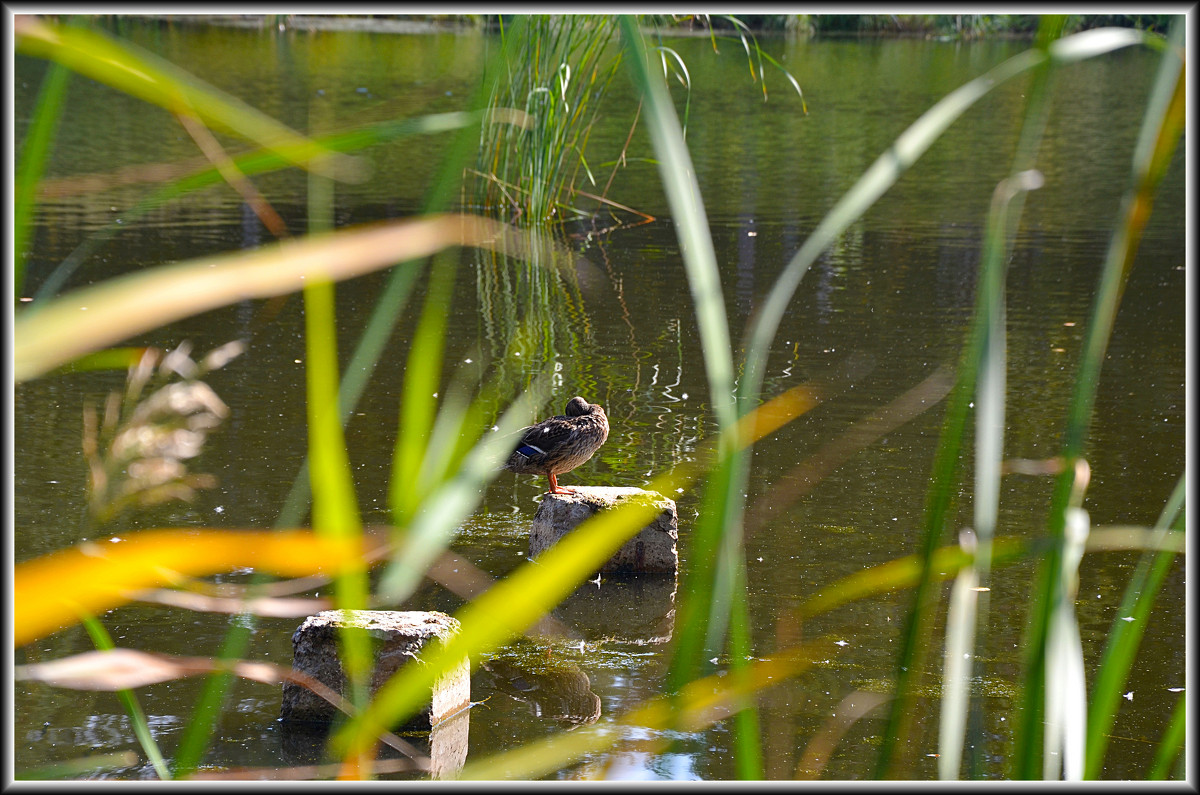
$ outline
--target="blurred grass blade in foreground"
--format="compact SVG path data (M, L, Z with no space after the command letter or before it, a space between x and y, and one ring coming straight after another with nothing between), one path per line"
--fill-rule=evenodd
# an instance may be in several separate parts
M449 246L505 246L507 251L524 250L519 241L505 242L508 226L477 216L448 214L348 228L331 233L269 245L253 251L218 255L141 271L65 294L33 312L19 314L14 324L14 379L21 382L40 375L75 358L181 318L248 299L272 297L294 292L315 279L341 280L425 256Z
M204 83L189 73L127 42L115 40L96 30L60 26L34 16L21 14L13 17L16 52L56 61L85 76L157 105L172 113L190 111L210 125L235 134L281 154L294 164L332 177L359 180L365 176L363 163L343 154L331 152L247 104Z

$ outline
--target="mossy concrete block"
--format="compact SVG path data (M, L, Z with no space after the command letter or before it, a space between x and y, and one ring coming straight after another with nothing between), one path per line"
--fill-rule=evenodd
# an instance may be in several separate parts
M369 689L371 696L400 668L411 661L419 662L431 642L448 640L459 631L459 622L444 613L433 611L353 611L331 610L307 617L293 635L293 668L316 679L348 699L346 676L340 660L338 635L341 627L350 626L364 629L372 636L375 647L375 663ZM470 673L468 660L464 657L460 663L436 682L428 695L426 708L404 726L411 728L429 728L468 705L470 700ZM338 713L337 708L308 689L290 682L284 682L281 715L284 721L329 722Z
M651 503L658 511L654 519L615 553L598 571L605 574L675 574L678 568L678 521L675 502L658 493L630 487L574 487L574 493L544 495L531 526L529 548L530 556L535 557L555 544L582 522L601 511L614 509L627 502Z

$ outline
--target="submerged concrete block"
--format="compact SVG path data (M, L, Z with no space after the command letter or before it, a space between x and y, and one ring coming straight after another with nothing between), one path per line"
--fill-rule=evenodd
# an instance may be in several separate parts
M534 557L555 544L580 523L600 511L613 509L629 501L647 502L659 509L658 516L624 545L598 571L608 574L676 573L678 568L678 521L675 502L658 493L630 487L574 487L575 493L544 495L531 526L529 548L530 556Z
M421 662L422 653L431 642L447 640L459 631L459 621L443 613L431 611L352 611L330 610L307 617L293 635L294 669L313 677L344 697L348 697L346 676L339 657L338 631L343 626L361 627L372 636L375 647L375 665L369 688L371 696L401 667L411 661ZM466 657L436 683L427 698L428 706L404 726L427 729L470 704L470 670ZM338 713L337 708L308 689L289 682L284 682L281 716L285 721L328 722Z

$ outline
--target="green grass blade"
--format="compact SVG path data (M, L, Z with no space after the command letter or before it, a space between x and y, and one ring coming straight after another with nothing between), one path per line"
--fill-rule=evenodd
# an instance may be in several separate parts
M961 115L997 85L1026 72L1043 61L1045 56L1033 51L1027 51L1013 57L947 95L916 121L875 161L855 184L833 207L785 267L766 297L748 334L745 374L739 380L739 396L757 395L760 391L767 353L780 323L803 276L818 256L867 211L934 142Z
M621 21L625 44L629 52L628 62L635 82L643 94L643 109L647 127L651 134L662 180L675 219L700 331L711 400L719 427L728 428L733 426L737 414L732 400L733 368L730 341L713 244L702 202L678 121L658 74L650 68L641 36L634 19L624 16ZM725 450L733 449L737 441L729 437Z
M1120 699L1144 632L1150 620L1154 600L1178 554L1168 549L1153 553L1148 552L1141 557L1130 580L1107 637L1092 692L1092 702L1088 713L1086 779L1098 779L1102 773L1104 757L1120 703ZM1187 478L1181 476L1154 529L1157 536L1164 536L1173 526L1182 531Z
M635 81L644 95L644 113L659 164L659 170L677 227L697 317L713 409L721 428L731 427L737 415L732 398L733 366L730 341L715 254L702 199L679 124L661 78L651 67L634 18L622 17L621 22L625 44L629 52L628 60Z
M365 390L376 365L383 354L395 325L410 297L421 270L413 264L406 263L395 266L342 377L338 397L340 422L345 425ZM307 455L288 494L275 524L276 527L296 527L302 521L309 505L310 488L309 473L310 464Z
M496 430L487 432L463 461L457 472L421 501L420 509L399 541L390 565L381 578L377 589L380 600L393 604L408 597L419 583L426 570L446 546L460 525L480 499L480 486L496 475L510 450L512 435L527 423L535 407L543 401L548 390L547 379L542 378L515 400L496 422Z
M363 533L339 408L337 337L334 282L316 279L304 286L308 447L313 505L313 528L319 534L333 538L353 538ZM358 710L366 704L372 663L370 639L363 628L346 626L339 631L340 655L348 681L350 700ZM316 235L327 233L333 226L333 188L331 180L310 173L308 202L309 234ZM334 582L335 602L340 609L359 610L368 607L368 584L365 561L360 568L339 572Z
M806 619L827 613L846 604L899 589L914 587L922 576L924 567L918 555L910 555L867 568L825 585L791 612L789 619L801 625ZM1139 550L1169 551L1175 554L1183 553L1185 538L1182 532L1163 535L1138 528L1111 527L1093 529L1088 538L1088 551ZM994 541L992 568L1014 564L1041 552L1049 542L1043 540L1034 542L1008 537L999 537ZM959 545L937 548L932 559L932 567L939 581L954 575L971 563L972 556Z
M947 95L916 121L882 154L824 218L781 273L768 295L749 334L746 373L739 380L739 395L758 395L765 366L765 354L796 289L809 266L830 245L911 167L954 121L995 87L1023 74L1043 63L1047 55L1036 50L1028 50L1013 57ZM1088 31L1071 37L1067 47L1050 48L1051 57L1066 60L1081 57L1082 53L1097 54L1146 41L1143 33L1131 31L1110 35L1102 31Z
M423 309L408 356L393 460L389 502L393 525L399 529L407 527L425 495L416 486L436 412L437 394L440 388L444 347L457 264L448 257L438 258L431 273L429 287Z
M154 738L145 715L134 692L129 689L117 690L117 695L130 719L131 726L137 739L161 780L168 781L172 779L171 772ZM83 616L82 622L97 650L106 651L114 649L115 645L105 627L92 615Z
M148 349L144 347L121 347L106 349L82 356L58 368L53 372L60 374L109 370L120 371L126 371L137 364L145 354Z
M734 718L735 761L738 777L743 780L759 780L764 778L762 734L756 700L757 694L751 684L750 661L754 655L748 602L744 551L739 545L738 554L736 558L735 581L732 588L733 602L730 612L729 652L731 681L735 689L747 693L738 701Z
M1175 773L1176 777L1182 779L1186 776L1186 755L1182 752L1185 750L1187 733L1186 714L1187 694L1180 692L1168 726L1161 741L1153 763L1147 775L1147 780L1165 780L1171 773L1171 767L1175 760L1179 760Z
M1014 161L1014 172L1036 175L1040 184L1040 175L1033 171L1050 109L1049 92L1055 58L1050 59L1035 69L1025 108L1024 119ZM1052 52L1058 43L1065 27L1065 18L1061 15L1048 15L1040 18L1034 45L1039 52ZM985 260L990 259L993 267L999 267L997 260L1007 262L1010 255L1007 237L1003 247L991 241L985 248ZM1034 672L1027 672L1021 684L1022 691L1039 692L1042 686L1045 669L1038 666ZM1012 197L1013 210L1011 214L1012 222L1003 230L1010 235L1016 232L1024 202L1024 193L1018 193ZM1014 742L1018 748L1031 749L1036 736L1022 737L1018 734ZM982 614L976 624L979 636L976 644L982 644L985 640L987 625ZM990 551L990 544L985 536L981 548L985 567ZM989 488L999 488L998 473L989 474ZM1060 552L1055 545L1050 545L1049 556L1053 562ZM992 225L989 229L989 240L996 241L997 227ZM970 747L981 747L983 738L976 736ZM985 466L999 466L999 459L982 462ZM972 724L978 729L979 720ZM986 524L985 531L991 526Z
M37 191L60 120L70 71L59 64L51 64L45 75L20 153L15 173L13 229L14 262L13 291L16 298L21 297L25 272L25 251L29 244L32 222L36 211Z
M954 780L959 777L962 755L966 740L972 661L975 651L975 629L978 612L979 581L977 568L972 565L961 568L952 587L946 621L941 707L938 738L938 777L942 780ZM964 554L970 554L967 543L960 539Z
M206 679L199 699L181 739L173 760L173 770L176 778L184 779L198 768L218 723L229 687L235 675L231 666L221 665L227 661L244 658L249 647L253 628L249 613L233 617L218 655L219 669Z
M1062 539L1070 496L1075 486L1075 462L1083 453L1083 444L1090 424L1101 369L1121 299L1141 236L1151 212L1155 191L1178 142L1184 124L1185 108L1182 22L1172 26L1170 45L1165 49L1135 150L1133 166L1134 181L1124 196L1102 270L1069 405L1060 454L1066 466L1055 482L1049 516L1048 537L1058 544ZM1031 779L1040 773L1036 752L1043 723L1041 708L1043 683L1041 679L1045 656L1045 637L1052 608L1047 595L1055 585L1062 552L1055 546L1049 551L1036 585L1026 635L1025 669L1027 686L1020 698L1014 737L1014 777Z
M323 148L243 102L208 85L176 66L128 43L113 39L99 31L55 25L31 16L17 16L14 23L16 51L24 54L56 61L83 75L163 108L169 112L193 112L209 125L240 136L281 153L296 165L333 177L360 179L363 175L362 165L356 160Z
M954 670L943 687L945 718L960 731L965 732L969 689L973 680L971 660L975 654L971 646L983 640L987 625L987 590L999 502L1006 392L1006 349L1005 272L1019 208L1012 207L1016 198L1041 185L1041 175L1033 171L1021 171L996 187L987 222L983 256L981 261L975 314L964 357L968 360L965 369L980 374L975 385L976 427L974 518L972 588L984 588L974 596L957 596L954 633L963 633L962 623L971 623L970 642L951 634L951 622L947 620L946 665ZM970 743L964 734L957 736L944 725L939 734L940 748L945 761L939 761L942 778L957 776L959 754L964 747L980 747L981 737ZM916 657L909 657L907 643L902 653L902 666L912 666ZM1039 134L1022 138L1035 143L1040 139L1040 127L1035 121ZM930 524L926 532L940 536L940 528ZM927 538L927 551L937 540ZM919 626L924 619L915 619L912 626ZM1036 147L1018 149L1024 153Z
M1086 682L1082 645L1075 609L1078 587L1078 569L1090 529L1090 523L1086 510L1073 506L1069 511L1063 546L1063 563L1059 572L1060 576L1051 598L1054 607L1046 638L1046 671L1044 747L1042 777L1046 780L1056 780L1060 777L1074 781L1082 780L1084 765L1084 748L1086 729Z
M722 652L728 642L735 677L744 665L751 646L745 615L743 521L745 493L749 475L749 445L738 438L736 422L739 410L734 400L733 357L713 243L691 160L662 75L652 67L634 17L622 16L620 22L633 82L641 93L646 125L652 140L660 174L676 226L698 324L711 401L721 433L717 466L706 484L703 507L693 537L692 570L684 574L677 635L668 676L668 688L675 691L698 672L698 661ZM738 771L741 778L762 778L756 708L749 701L737 721ZM758 404L756 400L745 404L746 411ZM731 623L736 626L731 636L726 636Z

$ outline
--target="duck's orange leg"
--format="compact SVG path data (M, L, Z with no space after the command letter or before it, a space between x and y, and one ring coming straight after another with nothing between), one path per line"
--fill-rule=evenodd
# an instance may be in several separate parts
M546 473L550 484L549 494L568 494L575 493L575 490L571 488L558 486L556 475L552 473Z

